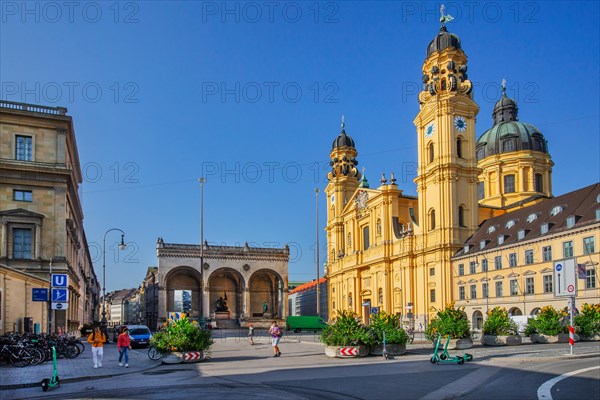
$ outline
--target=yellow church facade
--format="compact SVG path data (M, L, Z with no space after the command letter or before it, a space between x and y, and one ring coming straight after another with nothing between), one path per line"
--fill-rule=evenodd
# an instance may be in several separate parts
M397 314L412 323L425 323L448 303L459 300L458 255L470 238L479 231L481 222L511 214L525 207L542 204L552 198L552 163L545 138L534 126L518 121L518 106L506 96L504 83L502 96L494 107L492 127L477 139L475 129L479 108L473 99L472 84L467 75L467 57L461 47L460 39L443 27L430 43L422 69L423 91L418 94L420 109L414 120L418 146L418 172L415 180L417 196L406 196L397 185L392 172L388 180L383 174L376 187L368 182L358 165L358 152L353 139L347 134L344 121L339 136L334 140L330 154L331 164L326 190L327 208L327 264L329 315L334 317L336 310L353 310L366 322L374 308Z

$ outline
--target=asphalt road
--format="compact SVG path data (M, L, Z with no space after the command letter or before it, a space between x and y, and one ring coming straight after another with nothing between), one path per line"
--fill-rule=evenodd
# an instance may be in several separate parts
M270 399L424 399L528 399L550 400L540 396L539 390L545 383L571 371L588 370L560 380L549 387L550 397L555 400L579 399L600 400L600 358L566 359L557 357L521 358L479 357L463 365L433 365L428 361L430 356L425 349L386 361L381 358L373 358L343 360L324 357L321 345L310 343L284 343L281 349L284 354L279 358L271 358L271 349L265 342L250 347L247 342L230 340L215 342L212 360L196 364L183 364L159 367L148 371L100 380L69 383L44 394L39 388L20 389L2 393L2 399L23 398L70 399L74 398L151 399L169 400L195 398L224 400L253 398Z

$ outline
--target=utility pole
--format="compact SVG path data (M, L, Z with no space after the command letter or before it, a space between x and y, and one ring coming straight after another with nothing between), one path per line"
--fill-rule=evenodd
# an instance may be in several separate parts
M320 316L320 283L319 285L320 274L319 267L320 269L319 261L320 257L319 256L319 232L318 209L318 199L319 189L315 187L315 192L316 198L315 196L316 206L316 274L317 278L316 285L316 298L317 296L316 305L316 311L318 316Z

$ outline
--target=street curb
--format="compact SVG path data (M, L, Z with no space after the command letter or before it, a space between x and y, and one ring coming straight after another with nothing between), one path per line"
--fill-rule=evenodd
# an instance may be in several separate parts
M559 356L551 356L529 357L511 357L491 356L482 361L507 362L507 363L514 362L529 362L552 361L562 361L578 359L596 358L600 358L600 352L598 353L572 354L566 354Z
M132 370L128 372L124 372L116 374L99 375L87 376L76 377L70 378L60 379L60 384L67 383L79 382L83 381L105 379L125 375L147 371L158 367L164 364L161 363L157 364L148 368L136 370ZM37 382L33 383L12 384L8 385L0 385L0 390L7 390L27 388L36 387L41 386L41 382Z

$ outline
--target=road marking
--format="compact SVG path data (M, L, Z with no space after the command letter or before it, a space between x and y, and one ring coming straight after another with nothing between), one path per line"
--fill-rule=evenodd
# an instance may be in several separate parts
M472 371L461 378L441 387L421 398L421 400L431 400L451 398L459 398L471 390L480 383L489 379L501 370L500 368L488 367L483 367L478 365Z
M600 366L591 367L574 371L569 372L556 377L547 381L540 386L537 391L538 400L552 400L551 390L554 385L562 380L574 375L575 375L595 369L600 369Z

